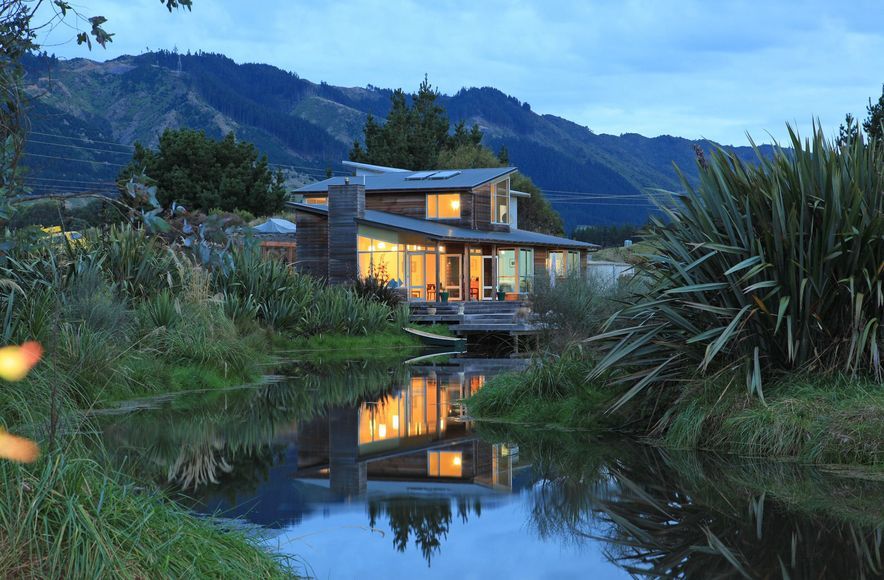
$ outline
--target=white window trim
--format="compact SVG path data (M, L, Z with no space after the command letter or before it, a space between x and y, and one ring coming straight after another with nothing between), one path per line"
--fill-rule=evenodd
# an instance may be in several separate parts
M511 202L510 181L509 176L503 180L493 183L490 188L491 194L491 223L498 225L511 225ZM507 182L507 221L496 221L497 195L497 185L505 181Z

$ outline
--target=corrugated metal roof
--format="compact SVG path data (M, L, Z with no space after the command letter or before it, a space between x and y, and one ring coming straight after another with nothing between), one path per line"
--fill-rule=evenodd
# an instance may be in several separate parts
M364 217L358 221L363 224L400 231L406 231L424 235L433 239L470 242L480 242L546 246L590 250L600 247L597 245L560 237L517 229L506 232L480 231L428 220L423 220L376 210L365 210ZM328 215L328 206L296 203L288 203L295 209L323 215Z
M463 169L456 174L446 179L408 179L411 176L426 172L409 171L384 173L376 175L355 176L349 177L351 183L365 183L366 191L419 190L462 189L470 189L491 181L505 176L516 171L515 167ZM348 177L339 176L310 184L298 189L293 193L326 193L330 185L343 185Z

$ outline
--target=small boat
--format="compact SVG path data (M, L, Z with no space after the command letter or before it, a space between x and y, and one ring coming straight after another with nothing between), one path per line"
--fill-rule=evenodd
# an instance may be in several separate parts
M441 335L423 331L412 328L405 327L403 329L405 332L414 336L421 340L425 344L431 346L451 347L453 349L458 349L459 353L466 349L466 339L461 337L454 337Z

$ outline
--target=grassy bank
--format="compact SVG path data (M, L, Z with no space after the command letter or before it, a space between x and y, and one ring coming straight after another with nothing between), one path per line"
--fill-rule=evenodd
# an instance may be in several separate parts
M583 429L597 431L614 427L621 419L604 413L614 401L614 394L607 389L603 381L587 381L586 377L595 365L591 360L575 350L562 355L534 359L527 370L516 373L506 373L492 378L466 402L471 415L481 419L528 425L553 427L561 429Z
M569 355L538 360L526 372L506 374L493 378L467 402L470 414L480 419L512 423L601 432L615 430L628 433L672 449L708 450L745 456L794 459L802 462L821 464L848 464L884 467L884 390L877 382L840 376L822 377L797 376L787 377L769 385L764 401L747 394L745 388L733 381L699 381L684 387L682 395L661 418L654 419L652 402L611 413L611 407L624 391L600 379L586 380L595 365L590 359Z
M401 333L406 311L348 288L328 286L272 260L263 260L255 248L228 249L205 262L201 256L128 225L86 233L84 244L69 245L13 233L12 250L0 255L0 335L3 344L36 340L44 346L44 358L25 379L14 383L0 382L0 427L38 442L45 457L29 467L0 462L0 549L0 569L7 575L50 577L113 576L152 577L275 577L290 573L283 565L244 534L192 515L156 494L152 483L140 484L115 470L99 442L84 440L91 428L83 422L83 411L125 399L175 391L213 389L256 381L279 365L287 347L369 358L415 348L416 343Z
M661 425L663 445L675 448L707 449L749 456L788 457L811 463L840 463L884 466L884 390L878 382L838 376L829 377L791 376L770 384L764 403L756 397L749 397L739 385L722 388L720 381L699 383L687 389Z
M224 527L210 520L193 516L161 496L133 485L121 477L110 473L99 463L70 450L64 453L54 454L30 467L0 462L0 569L6 577L77 578L117 577L124 578L167 577L171 578L238 577L284 578L290 576L286 563L271 556L258 545L258 540L230 527Z

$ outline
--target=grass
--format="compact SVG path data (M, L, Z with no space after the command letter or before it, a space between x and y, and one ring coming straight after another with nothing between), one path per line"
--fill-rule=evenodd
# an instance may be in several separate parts
M0 464L0 568L7 577L137 578L154 577L184 578L205 577L242 577L283 578L291 575L285 563L261 549L257 538L209 519L192 516L157 493L147 491L107 471L102 465L90 459L78 458L79 453L55 454L28 467L6 462Z
M370 335L323 334L299 338L280 338L276 342L278 356L288 359L295 359L307 362L331 363L358 360L374 361L397 360L418 354L422 347L418 340L391 327L388 331Z
M612 389L606 388L603 381L588 382L585 377L593 367L593 362L574 351L568 351L563 355L555 358L535 359L526 371L518 373L507 373L494 377L466 402L470 414L479 419L534 425L551 426L568 429L582 429L597 430L615 425L615 418L604 413L616 394Z
M662 443L673 448L709 449L749 456L788 457L811 463L830 463L872 465L884 465L884 388L872 380L855 379L840 375L825 377L798 376L783 378L768 388L765 403L748 395L738 386L722 387L720 382L706 381L687 390L663 424Z

